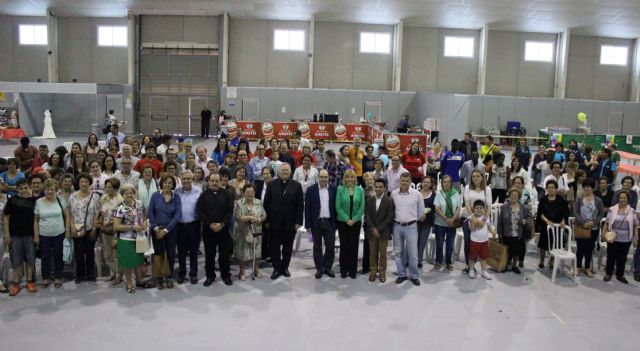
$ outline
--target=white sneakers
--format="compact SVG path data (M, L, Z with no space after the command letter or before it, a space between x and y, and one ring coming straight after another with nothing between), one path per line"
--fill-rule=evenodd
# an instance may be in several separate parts
M468 275L469 273L469 278L474 279L477 277L477 273L475 269L470 269ZM481 276L484 278L491 281L492 277L486 270L484 271L482 271Z

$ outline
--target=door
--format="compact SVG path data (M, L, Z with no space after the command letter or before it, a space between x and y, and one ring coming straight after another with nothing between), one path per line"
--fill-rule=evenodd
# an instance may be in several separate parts
M123 95L106 95L106 104L105 117L109 110L114 110L114 116L120 121L124 120L123 113Z
M257 121L259 117L259 99L242 99L242 120L250 120Z
M169 117L169 111L168 96L150 96L148 102L149 100L149 113L150 125L151 129L155 128L159 128L165 132L168 123Z
M211 111L211 107L208 106L208 97L188 97L188 136L200 135L198 133L201 124L201 120L200 113L207 106ZM210 133L212 132L210 129Z

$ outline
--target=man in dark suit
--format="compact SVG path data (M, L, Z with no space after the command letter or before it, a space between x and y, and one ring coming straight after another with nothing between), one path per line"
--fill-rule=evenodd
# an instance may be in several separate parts
M279 178L275 179L268 185L264 201L264 206L267 216L265 223L268 227L270 233L271 257L274 269L270 279L276 280L281 274L286 277L290 277L289 266L291 259L296 232L303 224L304 201L301 184L291 179L290 180L291 168L288 163L284 163L280 166L279 173Z
M391 237L395 207L393 200L386 195L386 182L382 177L375 181L374 187L375 195L367 198L365 208L365 235L369 241L370 251L370 274L369 281L374 283L376 276L376 272L380 273L379 279L383 284L386 280L387 256L387 250L388 242Z
M329 185L329 176L328 171L321 169L318 176L319 182L309 187L305 195L305 226L308 232L312 234L313 238L313 249L314 263L317 271L315 275L315 279L320 279L323 273L332 278L335 277L332 267L335 256L335 239L336 223L335 200L336 188ZM325 244L325 253L322 252L322 245L323 239Z
M210 122L212 117L212 112L207 108L209 107L204 107L204 108L201 112L200 117L201 115L201 136L205 138L209 137L210 126Z

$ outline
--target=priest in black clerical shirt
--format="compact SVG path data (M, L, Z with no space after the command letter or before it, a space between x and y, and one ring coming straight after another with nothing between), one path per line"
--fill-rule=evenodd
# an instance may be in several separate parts
M215 262L216 250L219 255L218 261L223 282L227 285L232 285L230 270L229 256L232 246L232 240L229 230L229 225L233 214L234 206L234 201L232 195L228 190L221 188L220 176L217 174L211 174L208 179L208 189L202 193L198 200L196 207L197 214L203 225L203 239L205 251L205 263L206 279L203 286L210 286L215 280Z
M279 178L275 179L268 185L264 200L264 206L267 216L265 223L268 225L270 236L271 257L274 270L271 278L276 279L281 275L288 277L291 275L288 269L291 259L296 232L303 225L303 219L304 203L302 189L300 183L290 179L291 172L291 168L288 163L284 163L280 166L279 173Z

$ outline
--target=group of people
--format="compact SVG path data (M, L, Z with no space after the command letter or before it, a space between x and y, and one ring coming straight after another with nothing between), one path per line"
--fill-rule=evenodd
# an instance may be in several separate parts
M73 142L68 151L63 145L50 153L46 145L35 147L24 137L10 160L0 159L0 206L4 212L1 247L10 246L13 281L6 286L0 283L0 291L18 295L24 276L28 292L37 292L35 271L36 252L42 260L40 287L61 286L64 265L63 248L73 243L76 283L96 280L95 253L102 255L109 269L108 283L123 284L130 294L138 288L172 289L175 283L198 283L198 253L203 241L205 261L205 287L216 281L215 256L223 283L232 286L231 261L238 263L238 280L261 276L260 261L269 261L273 267L271 278L288 277L295 237L305 229L313 243L314 278L335 277L335 232L339 237L339 273L342 278L357 278L361 230L365 235L360 273L368 275L369 281L386 282L388 244L392 240L398 285L408 280L418 287L430 232L435 234L435 270L453 270L453 250L457 229L461 228L464 235L465 274L491 279L487 266L490 237L495 236L508 248L508 270L521 274L527 242L539 232L540 268L545 269L545 253L554 245L547 234L548 226L566 226L572 216L577 246L578 267L588 278L593 276L591 257L601 238L607 240L606 282L613 276L626 283L624 275L627 256L631 243L636 247L638 235L637 198L632 177L623 177L621 190L612 192L617 168L610 149L602 149L596 155L587 147L581 151L573 140L567 152L558 144L548 150L542 145L534 157L523 139L512 151L510 166L505 165L505 156L489 136L480 147L468 132L462 140L453 139L447 151L437 141L426 153L416 141L403 154L389 153L384 146L364 145L359 139L334 151L326 148L324 140L307 140L298 133L290 139L259 140L253 151L239 128L234 138L220 137L211 153L203 146L194 147L191 139L174 139L157 131L138 140L120 133L114 124L102 149L95 134L90 134L85 145ZM153 282L143 280L148 260L151 264ZM490 221L497 205L497 222ZM640 269L634 269L636 280L640 280ZM476 271L476 261L480 261L481 272Z

